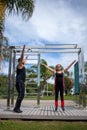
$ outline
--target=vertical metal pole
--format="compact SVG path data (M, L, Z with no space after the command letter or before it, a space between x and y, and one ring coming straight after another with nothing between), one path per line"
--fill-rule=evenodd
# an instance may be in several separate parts
M11 73L12 61L12 49L10 47L10 51L9 62L9 68L8 81L8 92L7 103L7 107L9 110L10 106L10 102L11 92L10 94L11 88L11 79L12 81L11 77Z
M14 50L13 55L13 65L12 78L12 86L11 90L12 88L11 99L11 106L15 105L14 104L14 93L15 81L15 62L16 54Z
M37 85L38 89L36 90L38 90L37 99L37 105L41 104L40 103L40 53L38 53L38 84Z
M84 51L82 47L81 50L81 56L82 68L82 82L83 84L85 80L84 71Z
M85 81L84 68L84 51L82 47L81 50L81 56L82 68L82 103L83 107L86 107L86 92L85 89L86 91Z
M47 84L47 97L48 95L48 82Z
M84 55L83 48L81 48L81 50L78 55L79 63L79 85L80 89L79 100L79 105L83 104L83 106L84 108L84 104L82 103L84 103L83 99L84 100L83 98L84 88L83 86L85 78L84 80Z
M83 104L82 103L82 98L81 89L82 85L81 87L82 74L81 71L82 73L81 66L81 59L80 55L81 53L81 49L80 52L78 54L78 60L79 72L79 105Z
M79 63L78 61L79 65L79 81L81 84L84 83L84 55L83 48L80 49L82 50L78 53L78 57Z

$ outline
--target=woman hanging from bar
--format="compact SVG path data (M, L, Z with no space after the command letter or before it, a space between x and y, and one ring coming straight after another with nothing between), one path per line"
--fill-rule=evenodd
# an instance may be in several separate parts
M42 63L40 64L49 70L50 71L54 73L55 75L55 82L54 86L55 92L55 111L57 111L58 107L58 96L60 91L61 103L61 107L63 111L65 110L64 105L64 73L77 61L75 60L66 68L64 70L61 64L57 64L55 68L56 69L53 69Z
M18 93L18 95L15 106L14 111L14 112L21 113L22 111L20 109L21 104L24 97L25 91L25 83L24 85L26 76L26 70L24 64L25 66L24 54L25 46L24 44L23 48L20 58L18 59L18 63L16 73L16 89Z

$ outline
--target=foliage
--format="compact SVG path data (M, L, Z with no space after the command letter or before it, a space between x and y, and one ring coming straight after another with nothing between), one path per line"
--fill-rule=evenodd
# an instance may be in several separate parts
M4 1L0 0L0 36L2 31L3 33L4 29L4 24L5 14L6 6L6 2L7 1L3 0Z
M26 72L27 72L27 80L26 83L28 83L26 84L26 93L27 93L27 95L29 95L30 96L30 94L34 94L34 93L37 93L37 89L36 89L37 88L37 65L32 65L32 66L30 66L30 68L26 68ZM31 95L32 96L32 95Z
M8 81L8 77L3 75L0 75L0 98L1 96L4 97L7 95L7 89Z
M43 80L42 84L41 85L43 90L44 88L44 87L47 83L46 84L46 80L52 76L53 75L52 72L51 72L46 68L43 66L41 66L40 73L41 73L41 77ZM47 62L43 59L42 58L41 62L47 65Z
M6 7L9 13L13 13L11 12L18 14L21 12L21 13L23 17L23 18L27 19L25 18L30 18L32 16L34 8L34 0L13 0L9 1L11 0L6 0Z
M65 73L67 76L68 78L70 74L69 71L66 71Z
M3 47L1 46L6 47L9 45L8 40L8 38L3 36L4 35L0 35L0 47Z
M48 82L48 91L53 91L54 89L54 85L53 84L49 84Z
M0 0L0 32L3 32L4 30L4 26L5 14L7 10L8 14L14 13L17 14L21 13L21 14L24 20L25 18L26 20L30 18L32 16L34 8L34 1L32 0Z
M43 66L41 66L40 73L41 73L41 77L46 80L52 76L53 75L52 72L51 72L46 68ZM43 59L42 58L41 62L47 65L47 62ZM52 67L53 69L53 66L49 66Z
M65 90L70 90L73 86L73 81L71 79L66 76L64 76L65 88Z
M84 65L85 71L86 73L87 71L87 60Z
M46 77L47 73L46 75L47 71L47 67L46 69L44 66L41 66L40 73L41 73L41 77L44 77L42 78ZM43 59L42 58L41 63L43 63L47 65L47 62Z

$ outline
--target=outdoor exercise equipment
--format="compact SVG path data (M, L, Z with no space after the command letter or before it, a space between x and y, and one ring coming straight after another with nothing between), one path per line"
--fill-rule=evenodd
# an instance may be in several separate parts
M75 72L75 78L77 77L77 79L75 79L75 92L77 94L81 93L84 81L84 55L83 48L77 46L79 45L75 44L45 44L41 46L36 45L38 46L26 46L25 51L25 57L27 57L27 60L32 61L32 59L28 59L30 58L26 56L29 55L36 56L37 54L37 59L35 59L37 62L38 67L37 70L38 74L37 81L37 93L38 91L37 98L37 103L39 106L40 102L40 55L43 53L76 53L78 56L78 62L76 63L74 68ZM8 78L9 76L8 90L7 107L9 107L14 104L14 94L15 78L15 70L16 62L15 62L18 57L20 56L23 46L10 46L6 51L8 52L9 58L9 71Z

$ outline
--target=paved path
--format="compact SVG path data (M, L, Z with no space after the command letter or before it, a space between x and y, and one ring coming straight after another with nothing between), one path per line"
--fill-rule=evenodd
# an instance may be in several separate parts
M34 120L77 120L86 121L87 119L87 108L85 108L85 109L80 106L76 106L75 102L71 101L65 101L65 111L62 111L60 105L60 100L59 102L59 106L58 111L55 111L54 102L53 100L41 100L40 104L38 107L37 102L36 100L24 100L22 104L21 108L23 111L23 113L14 113L13 111L13 107L10 107L10 109L7 109L6 104L7 101L5 100L0 100L0 119L17 119Z

